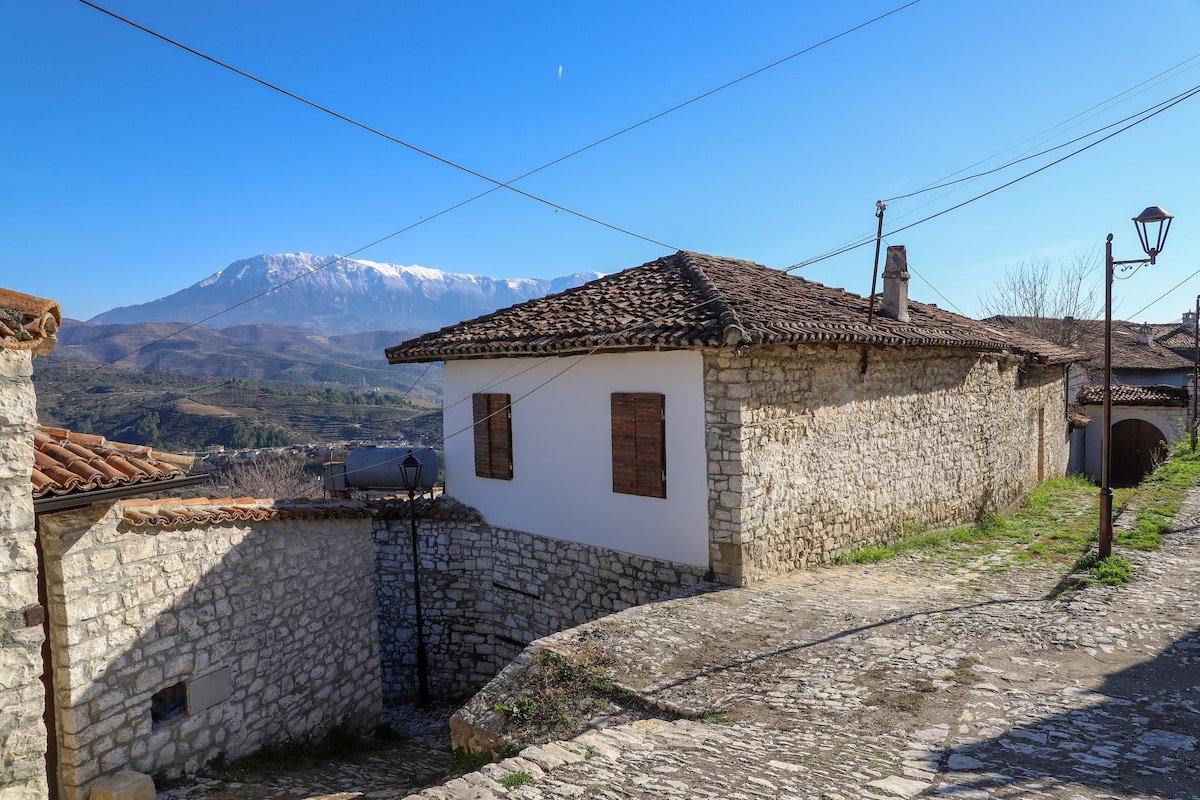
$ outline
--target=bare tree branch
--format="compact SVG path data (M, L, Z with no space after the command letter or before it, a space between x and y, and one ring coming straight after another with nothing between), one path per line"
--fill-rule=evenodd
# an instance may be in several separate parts
M242 496L281 499L322 496L323 479L305 470L307 460L300 454L282 453L278 454L259 454L252 457L230 459L216 468L210 475L209 485L219 493L237 497Z
M1102 306L1098 291L1105 277L1097 248L1085 254L1077 254L1072 261L1053 265L1047 260L1022 262L1013 268L1007 268L997 287L979 298L985 316L1002 316L1015 329L1064 346L1076 344L1077 331L1076 320L1096 318Z

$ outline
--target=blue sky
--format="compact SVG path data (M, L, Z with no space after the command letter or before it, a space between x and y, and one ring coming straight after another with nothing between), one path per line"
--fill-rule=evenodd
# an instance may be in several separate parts
M360 258L502 277L552 277L587 269L613 272L683 248L788 267L875 232L875 202L1070 140L1200 85L1200 0L1164 0L1153 7L1105 0L922 0L911 7L521 181L522 190L661 243L634 238L502 190L358 254ZM0 267L5 287L59 300L68 316L86 318L117 305L144 302L188 286L239 258L274 252L348 253L489 188L483 181L276 94L73 0L6 0L0 4L0 146ZM602 2L440 3L275 0L108 0L101 5L185 44L425 150L505 181L893 9L907 0L839 2ZM1199 96L1013 187L886 239L908 247L915 298L977 316L980 297L1008 267L1032 259L1068 260L1101 248L1112 231L1117 259L1141 254L1130 218L1157 204L1178 217L1160 261L1116 285L1116 315L1167 322L1195 304L1200 266ZM889 204L886 231L939 212L1066 154L1065 150L973 182ZM865 295L871 285L872 246L803 268L798 274Z

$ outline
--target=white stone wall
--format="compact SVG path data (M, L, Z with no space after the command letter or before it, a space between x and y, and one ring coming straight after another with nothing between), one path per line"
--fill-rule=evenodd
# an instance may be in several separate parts
M1111 423L1114 427L1119 422L1130 420L1141 420L1156 427L1170 448L1190 436L1190 406L1145 406L1113 405L1111 411ZM1099 481L1102 469L1103 435L1103 405L1090 405L1083 408L1091 423L1077 433L1077 439L1080 443L1079 470L1094 480Z
M94 779L124 769L169 776L195 772L216 756L240 757L268 744L322 736L339 722L361 729L376 724L381 707L373 554L369 519L267 521L173 529L129 529L121 523L120 505L95 504L82 509L43 516L39 522L47 559L61 783L66 800L84 800ZM213 678L228 669L232 694L211 707L156 723L151 720L151 695L175 684Z
M723 581L736 584L763 579L829 560L856 547L896 537L907 522L929 525L958 524L1014 503L1039 480L1039 415L1042 422L1041 475L1048 477L1064 474L1069 449L1065 416L1065 375L1062 367L1032 368L966 351L931 348L870 349L864 373L861 348L824 346L754 348L740 356L725 352L706 355L705 369L710 496L710 543L714 569Z
M7 800L42 800L47 794L45 769L46 733L42 720L46 702L41 681L43 631L41 625L27 626L26 610L38 604L36 551L31 476L34 461L33 430L36 424L35 397L31 381L32 369L30 351L0 349L0 796Z
M445 496L433 504L418 501L418 530L421 565L421 595L430 692L436 699L474 692L535 639L629 607L653 601L700 583L705 569L499 527L486 523L478 513ZM377 522L375 534L381 634L381 655L385 698L399 702L416 696L415 616L412 589L411 525L407 503Z

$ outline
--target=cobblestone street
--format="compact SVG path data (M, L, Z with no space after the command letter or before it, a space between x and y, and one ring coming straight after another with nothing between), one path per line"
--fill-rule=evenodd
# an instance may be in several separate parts
M1094 586L1057 593L1062 574L1031 566L997 570L1000 554L963 564L952 555L814 570L744 589L726 590L635 608L550 638L561 653L602 642L622 683L656 704L688 717L597 726L571 740L531 747L514 757L414 795L427 800L455 798L906 798L920 795L971 800L1030 797L1051 800L1200 797L1200 692L1196 685L1200 615L1200 492L1194 489L1159 552L1124 552L1137 567L1131 584L1116 588ZM254 797L318 798L401 797L414 786L382 785L371 775L341 787L328 778ZM241 796L211 786L172 791L170 799Z

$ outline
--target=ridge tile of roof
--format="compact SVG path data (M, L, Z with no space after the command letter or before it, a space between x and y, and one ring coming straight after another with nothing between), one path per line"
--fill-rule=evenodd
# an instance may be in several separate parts
M5 349L32 350L35 355L47 355L53 348L56 342L56 332L62 321L61 310L57 302L5 289L0 289L0 345Z
M910 322L902 322L877 315L868 326L869 299L748 261L682 251L556 294L537 298L421 336L384 350L390 363L512 356L565 355L618 350L738 347L777 343L834 342L888 346L944 346L1007 352L1046 363L1066 363L1080 358L1076 351L913 301L909 303Z
M190 457L154 452L148 447L107 441L103 436L72 432L64 429L42 426L34 430L35 461L32 477L34 498L58 496L129 485L153 483L186 476L194 461Z
M298 519L303 520L366 518L372 516L372 509L364 503L352 500L299 498L278 500L247 497L235 498L158 499L134 498L121 501L124 522L131 527L146 528L169 528L239 522Z

